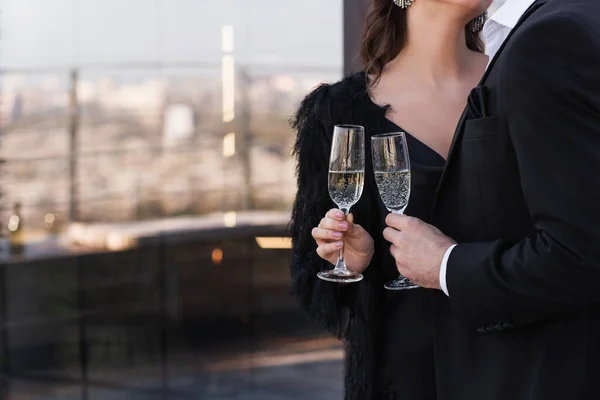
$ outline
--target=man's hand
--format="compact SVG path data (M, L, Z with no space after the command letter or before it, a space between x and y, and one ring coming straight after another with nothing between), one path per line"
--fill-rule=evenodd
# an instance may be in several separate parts
M390 249L392 255L396 261L397 268L401 274L415 283L425 288L440 289L439 275L441 265L445 252L455 243L436 228L416 218L401 215L389 214L386 220L388 227L384 230L383 235L392 245Z

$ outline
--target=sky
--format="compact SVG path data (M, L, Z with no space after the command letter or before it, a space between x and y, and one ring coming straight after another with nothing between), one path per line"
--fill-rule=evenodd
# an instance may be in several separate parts
M225 23L234 26L235 45L234 54L238 62L252 64L301 65L330 68L342 68L342 0L0 0L0 66L10 68L66 67L70 66L135 62L220 62L222 54L221 43L221 28ZM495 0L493 9L506 0Z
M340 68L342 61L342 0L0 0L0 27L2 34L0 45L0 66L12 68L62 66L135 62L220 62L222 54L221 43L221 28L225 23L234 26L235 46L234 53L239 62L266 64L296 64Z

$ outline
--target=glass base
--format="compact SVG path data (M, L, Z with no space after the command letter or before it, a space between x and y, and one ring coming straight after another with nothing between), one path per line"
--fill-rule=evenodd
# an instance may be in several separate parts
M317 274L318 278L328 282L345 283L353 283L361 281L363 278L363 274L356 273L346 270L331 269L333 270L322 271Z
M412 282L406 278L400 278L387 283L384 286L385 289L390 290L398 291L399 290L408 290L413 289L420 288L420 286Z

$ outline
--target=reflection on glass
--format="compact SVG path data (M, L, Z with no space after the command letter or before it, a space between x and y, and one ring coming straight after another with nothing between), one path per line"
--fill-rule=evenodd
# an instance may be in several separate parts
M381 197L384 204L389 211L396 214L403 214L409 202L411 183L410 160L405 134L402 132L379 135L372 136L372 151L373 167L377 186ZM418 288L419 286L410 281L400 274L397 279L384 285L387 290L404 290Z
M352 206L357 203L362 195L364 184L365 162L365 136L364 127L352 125L335 125L334 130L329 167L329 195L338 208L347 216ZM335 269L319 272L317 276L324 281L343 283L354 283L363 280L362 274L350 271L347 267L344 255L344 246L341 247Z
M24 220L28 255L4 259L0 283L0 371L10 378L8 398L143 399L164 396L170 390L184 398L211 397L225 393L243 397L256 386L250 362L228 363L226 369L211 372L207 366L231 360L246 360L257 351L256 337L267 355L261 357L261 366L275 365L294 371L298 364L332 359L336 363L314 363L312 371L285 382L291 394L310 391L311 374L341 377L341 346L333 340L322 348L325 335L297 309L297 304L289 295L289 243L285 239L289 210L295 195L294 162L288 155L294 137L287 121L307 92L320 82L338 80L342 69L342 16L338 0L280 1L275 8L259 3L249 8L244 2L179 2L135 0L112 2L90 0L74 6L71 2L45 7L39 18L28 12L26 2L14 2L2 19L27 16L27 20L6 24L3 46L2 98L0 195L6 207L0 210L1 226L18 241ZM319 6L319 24L332 30L326 34L305 28ZM341 397L341 385L317 389L328 398ZM43 40L33 44L30 37L67 38L53 41L51 53ZM263 388L282 390L280 380L265 380ZM22 201L21 216L10 208L16 201ZM273 351L283 356L274 360L268 354Z

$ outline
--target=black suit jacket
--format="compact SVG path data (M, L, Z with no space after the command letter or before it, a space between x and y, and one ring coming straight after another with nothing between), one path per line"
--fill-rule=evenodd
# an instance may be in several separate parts
M435 343L439 400L583 400L600 399L600 258L600 0L538 0L525 14L494 60L478 88L473 91L457 132L438 193L434 215L434 224L459 243L451 254L446 275L450 299L440 292L433 295L436 308Z

